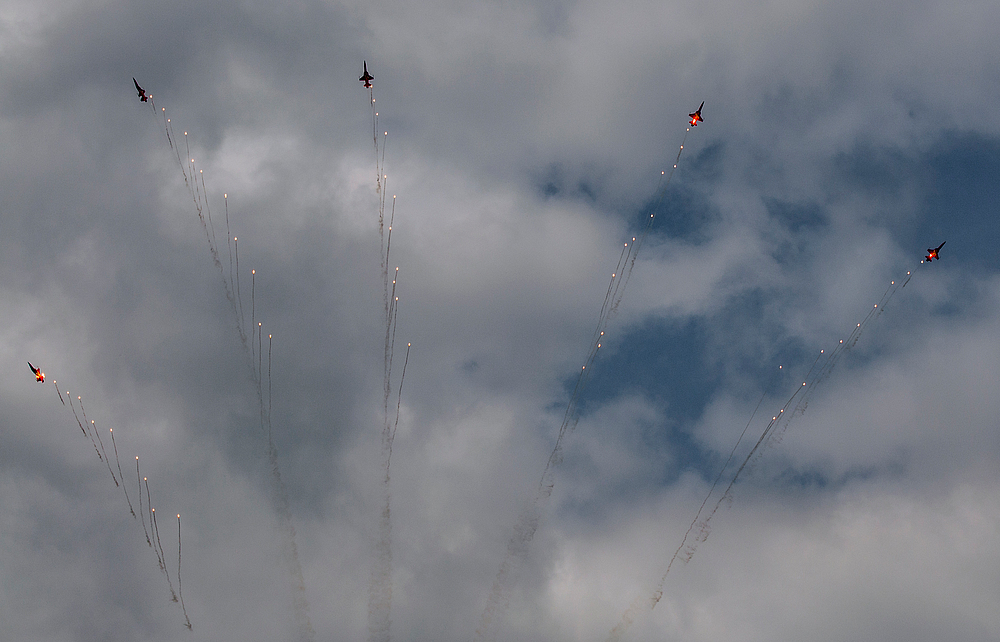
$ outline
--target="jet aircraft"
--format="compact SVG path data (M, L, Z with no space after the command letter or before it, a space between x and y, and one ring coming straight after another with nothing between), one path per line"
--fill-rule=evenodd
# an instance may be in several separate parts
M371 81L374 80L374 76L370 75L367 69L366 61L363 61L364 67L364 73L359 79L359 81L363 82L365 88L371 88L372 86Z
M149 96L147 96L145 90L141 87L138 84L133 76L133 81L135 85L136 91L137 89L139 99L143 102L147 102L149 100Z
M696 111L696 112L689 114L690 121L689 122L691 126L697 126L698 122L705 122L701 115L701 112L704 105L704 100Z
M40 368L36 368L28 362L29 367L33 373L36 377L36 382L44 383L44 377L45 377L44 373L40 371Z
M933 249L929 248L927 250L928 254L924 259L929 262L936 258L940 261L939 252L945 243L946 242L942 242L938 247Z

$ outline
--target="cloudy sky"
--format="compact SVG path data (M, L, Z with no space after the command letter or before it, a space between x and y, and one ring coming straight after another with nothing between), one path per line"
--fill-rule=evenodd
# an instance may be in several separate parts
M979 640L1000 638L1000 236L995 220L1000 199L1000 5L993 1L847 2L506 2L135 2L2 2L0 27L0 638L14 640L199 640L604 641L627 618L624 640ZM397 428L385 485L384 311L376 160L370 94L358 81L364 59L373 73L387 217L395 205L389 268L400 267L388 421ZM624 244L639 233L655 217L568 424L549 497L538 493ZM833 350L889 289L894 294L853 344L753 456L726 498L721 493L777 411L807 378L820 350ZM711 531L695 527L650 609L660 581L733 447L736 453L708 501ZM157 514L161 548L146 545L148 508L134 469L137 455ZM704 100L705 123L689 131L684 118ZM926 249L944 242L940 261L920 264ZM407 342L410 347L396 425L395 407ZM132 77L153 95L153 104L138 101ZM178 579L177 514L182 518L182 562ZM657 191L684 142L670 185ZM26 360L47 373L36 385Z

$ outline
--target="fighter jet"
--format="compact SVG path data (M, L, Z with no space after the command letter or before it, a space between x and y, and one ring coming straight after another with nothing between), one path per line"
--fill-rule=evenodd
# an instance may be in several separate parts
M938 256L940 250L946 242L942 242L938 247L933 249L929 248L927 250L928 254L924 259L929 262L936 258L936 259L940 260L939 255Z
M370 75L367 69L366 61L363 61L364 67L364 73L359 79L359 81L363 82L365 88L371 88L372 86L371 81L374 80L374 76Z
M28 361L28 366L36 377L36 382L44 383L44 377L45 377L44 373L40 371L40 368L36 368Z
M704 100L696 111L696 112L689 114L690 121L689 122L691 126L697 126L699 121L704 122L704 120L701 115L701 111L704 105Z
M144 89L140 87L133 76L133 81L135 85L136 91L137 89L139 99L143 102L147 102L149 100L149 96L147 96Z

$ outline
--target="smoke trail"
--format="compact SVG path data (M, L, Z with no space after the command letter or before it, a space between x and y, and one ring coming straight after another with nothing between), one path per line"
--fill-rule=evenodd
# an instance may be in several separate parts
M906 286L912 276L908 270L905 279L901 284L894 280L862 321L855 326L848 338L839 342L823 364L818 374L811 379L807 376L808 386L790 415L770 433L764 447L779 443L793 418L804 413L812 394L818 385L827 379L836 365L845 353L856 345L862 334L869 324L880 316L889 302L898 291ZM757 458L762 457L759 452Z
M164 121L164 126L168 143L175 156L176 160L181 171L184 180L185 186L189 188L187 176L183 163L180 158L179 149L175 144L175 137L173 133L171 119L168 119L165 114L165 108L161 108Z
M70 405L73 412L75 418L78 424L85 436L89 436L88 432L87 432L79 418L75 410L75 407L73 407L71 397L69 397L69 391L66 392L67 396L70 400ZM96 442L91 438L96 451L99 458L101 458L100 452L97 448Z
M391 622L390 618L392 593L391 578L392 559L391 540L391 495L385 494L385 501L378 525L378 535L375 548L375 560L372 568L369 587L369 604L368 617L369 629L368 638L369 642L388 642L391 638Z
M186 131L185 144L190 165L180 162L179 151L174 143L172 127L167 119L168 140L175 151L185 184L191 196L208 243L213 262L220 274L225 294L233 313L234 323L244 350L249 359L249 370L256 389L261 415L262 432L270 435L270 418L265 416L263 398L260 382L260 368L254 369L254 348L245 331L245 323L239 279L238 239L232 238L236 257L236 293L231 290L231 277L227 280L214 240L214 225L211 232L202 208L201 194L204 189L204 205L210 221L210 214L204 180L199 188L194 172L194 161L191 157ZM293 603L302 638L312 640L315 636L308 618L308 607L304 595L304 584L298 559L294 528L291 523L291 515L286 491L281 480L275 447L269 440L268 453L271 471L286 536L286 544L293 583ZM188 178L188 170L192 174L190 182ZM255 319L252 315L252 328Z
M401 395L406 369L408 362L408 357L412 343L408 343L399 385L399 389L397 395L397 404L395 421L393 427L389 440L389 459L391 459L392 449L392 445L398 425L400 415ZM387 477L388 475L388 465L387 467Z
M109 432L110 432L116 457L116 462L122 482L121 487L124 493L132 515L134 519L136 516L130 501L124 481L124 476L121 467L113 432L113 429L109 428Z
M394 220L394 209L396 198L394 194L391 210L387 236L385 242L385 247L382 259L382 263L384 291L384 298L386 306L386 313L388 316L388 306L389 302L388 293L388 267L391 254L391 243L392 227ZM380 223L380 234L381 232L381 221Z
M203 170L199 170L204 198L205 209L211 234L211 242L213 247L217 247L216 237L211 217L211 213L208 199L207 190L205 184Z
M273 442L269 442L268 457L275 486L278 508L285 534L285 556L291 572L293 609L299 629L299 635L302 640L311 641L315 639L315 633L309 617L309 605L306 598L304 580L297 550L295 529L292 523L287 492L282 480L277 458L277 452Z
M81 407L81 411L83 415L85 424L92 429L94 437L95 436L100 447L100 451L103 455L102 460L108 463L109 472L110 472L117 486L118 483L110 467L108 457L99 433L96 428L96 423L92 420L88 420L82 400L82 396L78 396L78 401Z
M410 347L408 343L406 356L400 381L395 422L390 424L388 413L388 389L385 398L381 455L384 468L384 474L382 487L383 501L383 508L378 522L373 564L370 577L369 592L369 642L388 642L391 638L391 610L392 588L391 584L392 566L391 481L391 458L393 441L398 424L401 401L401 394ZM396 320L395 296L390 308L392 318L387 327L386 348L386 375L387 387L391 371L392 347L394 343Z
M188 137L188 133L184 132L187 163L181 162L177 146L173 144L172 126L167 118L168 141L175 152L185 185L191 196L198 217L203 229L213 262L220 275L227 300L236 314L238 306L237 295L231 291L231 277L227 279L216 245L214 227L211 223L210 209L202 169L196 176L194 161L191 157ZM242 323L237 323L237 329L242 343L246 348L247 340ZM197 183L199 174L201 178L201 186ZM237 250L237 275L238 273L238 248ZM191 173L191 179L188 178L188 169Z
M269 334L268 368L268 396L267 417L269 432L269 439L270 441L271 413L271 363L272 341L272 335Z
M138 495L140 506L140 515L147 543L151 548L152 545L146 525L145 514L143 513L142 496L142 479L140 478L139 467L139 457L136 455L136 465L138 488Z
M395 296L396 284L398 277L398 268L396 268L396 275L392 282L391 300L389 304L388 311L384 351L384 421L388 424L388 404L391 388L391 377L397 314L398 316L398 297Z
M383 423L380 455L384 473L382 488L383 508L379 517L372 569L369 582L368 636L369 642L389 642L391 634L392 565L391 482L390 472L392 445L398 421L401 400L397 398L397 410L395 422L390 422L389 408L396 325L398 310L398 298L395 294L399 270L397 266L390 290L389 263L391 256L391 240L396 198L394 194L387 230L385 224L385 207L387 195L387 176L384 172L387 132L384 132L380 159L378 135L378 113L375 109L375 98L370 90L372 114L373 137L376 165L376 191L379 200L378 211L378 229L380 244L380 258L383 288L385 333L383 371ZM398 392L401 396L402 387L409 351L409 343Z
M148 483L148 479L144 477L143 480L146 489L148 517L150 530L151 532L153 529L153 510L151 503L150 493ZM160 568L163 570L164 566L164 562L156 545L151 545L157 557Z
M369 593L369 640L373 642L389 642L391 630L391 610L392 588L391 578L392 566L391 533L391 462L393 442L399 421L401 402L401 395L411 344L408 343L399 385L395 420L391 426L386 422L386 429L383 433L383 456L385 464L383 486L383 495L384 503L378 526L378 538L375 549L375 561L371 573Z
M102 452L104 455L104 461L106 464L116 486L119 486L118 481L110 465L110 462L105 449L98 430L96 429L96 425L94 421L90 419L90 426L93 432L96 436ZM84 413L84 419L87 420L85 412ZM78 399L81 403L81 409L82 407L82 400Z
M153 529L155 536L156 543L159 549L158 556L160 560L161 568L165 573L171 595L171 602L178 602L178 599L169 576L169 572L165 564L165 552L164 552L158 531L158 527L156 519L155 508L151 508L151 512L153 521Z
M909 282L911 274L907 271L907 279L900 285L894 280L863 320L855 326L846 340L841 340L828 355L824 349L820 351L805 377L806 381L796 388L784 405L763 430L759 438L734 474L725 490L712 507L704 520L699 523L699 518L722 475L732 460L734 454L747 429L746 427L698 511L694 520L671 558L652 595L647 598L637 598L623 614L620 623L609 633L608 642L618 642L644 606L651 610L662 599L665 582L674 562L679 559L686 563L691 560L697 550L698 544L706 540L710 532L710 522L723 503L732 499L732 490L744 469L761 457L762 448L780 439L794 418L804 413L810 396L819 384L827 378L844 353L854 346L869 323L880 315L885 306L895 293ZM686 541L695 526L700 530L693 543L685 546ZM816 366L824 355L826 358L817 370ZM797 397L798 401L792 410L787 412Z
M544 468L533 500L529 506L518 518L490 592L474 640L478 642L492 642L496 640L501 620L508 604L507 585L517 565L524 560L539 523L542 503L550 497L554 487L554 467L562 461L562 442L567 432L573 430L579 421L577 409L580 396L588 381L592 365L602 344L610 316L615 313L623 297L640 249L654 222L656 214L662 203L684 148L689 126L684 135L672 168L661 173L660 185L654 198L650 216L638 240L633 236L631 247L626 243L610 282L598 319L588 356L578 376L576 384L567 404L566 410L553 448Z
M61 403L65 406L66 404L58 387L57 382L53 379L53 384L55 387L58 396Z
M251 294L252 298L251 333L250 349L251 351L251 369L253 365L254 356L253 333L256 329L255 320L255 269L251 269L252 279L252 292Z
M180 514L177 514L178 530L178 567L177 571L178 587L178 593L180 600L180 602L185 619L185 626L190 630L194 629L186 612L186 608L184 604L182 591L181 568L181 527Z
M653 609L662 598L664 585L674 563L679 558L686 563L690 561L697 549L698 544L706 540L710 529L710 521L724 501L731 497L731 490L742 472L779 419L784 416L784 412L803 387L799 387L782 409L771 421L732 478L727 487L706 517L704 521L698 522L700 516L726 468L731 462L736 446L734 448L700 507L695 517L667 565L666 569L651 596L647 598L636 598L622 616L619 624L614 627L607 638L608 642L618 642L631 625L640 611ZM695 525L700 529L694 543L684 546ZM746 432L746 427L737 442L737 447Z
M70 401L70 407L79 426L85 435L89 437L91 441L99 460L103 462L107 460L103 457L93 434L86 429L80 419L72 403L72 399L69 395L69 391L67 391L67 397ZM77 399L81 401L81 410L82 408L82 400L79 395ZM110 471L110 464L109 466L109 473Z
M239 302L239 319L240 317L239 325L242 335L242 329L245 324L245 318L242 304L240 283L239 278L240 273L239 269L238 238L234 237L234 243L236 259L236 289Z
M229 273L229 285L231 291L233 288L233 256L232 237L230 231L228 212L228 194L224 192L225 215L227 238L227 248L228 246L230 268Z

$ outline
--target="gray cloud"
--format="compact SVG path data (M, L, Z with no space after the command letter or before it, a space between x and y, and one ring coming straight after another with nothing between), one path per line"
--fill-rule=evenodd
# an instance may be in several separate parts
M400 266L397 346L412 342L393 454L393 638L442 641L472 638L514 525L535 494L622 244L640 230L680 143L684 116L705 99L705 123L692 131L585 393L536 536L513 577L499 639L603 640L634 599L650 594L759 398L769 419L819 352L847 336L891 282L915 274L810 398L808 408L740 479L690 563L672 568L657 608L638 617L626 639L840 639L977 640L997 636L996 376L995 171L997 163L995 4L776 3L750 11L743 4L459 3L82 4L40 7L8 3L0 13L0 349L0 529L0 638L184 640L183 617L121 492L51 385L82 399L100 430L113 428L129 485L136 455L149 482L168 564L176 564L176 513L183 514L184 599L197 636L215 640L296 638L280 500L274 494L252 369L260 365L316 639L367 638L367 594L379 508L383 325L372 130L367 93L356 83L362 58L373 72L390 198L397 195L391 267ZM250 327L250 268L257 270L252 315L273 338L272 361L245 354L223 286L231 264L224 223L227 200L231 234L239 238L240 298ZM222 273L215 268L192 200L167 140L163 117L204 176ZM945 240L940 262L920 265L922 251ZM133 76L155 97L156 109L135 99ZM33 383L26 361L43 366L47 384Z

